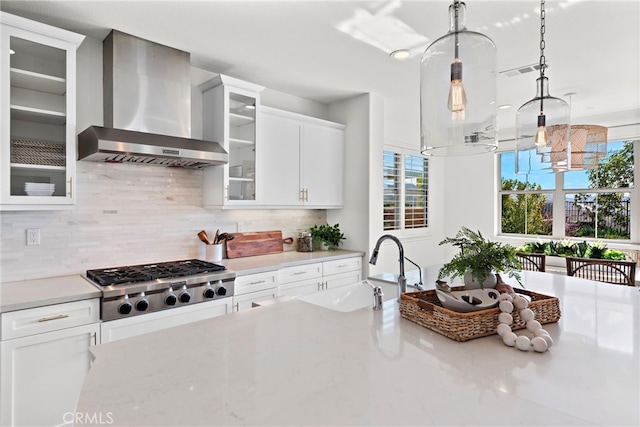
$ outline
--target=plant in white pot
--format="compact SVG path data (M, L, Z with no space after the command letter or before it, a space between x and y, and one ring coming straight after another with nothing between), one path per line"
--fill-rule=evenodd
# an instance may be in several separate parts
M461 277L467 288L475 288L494 287L497 282L496 274L505 273L510 277L515 279L521 286L521 277L519 273L522 266L516 255L516 248L508 244L490 241L484 238L479 231L475 232L463 226L454 238L449 237L440 242L439 245L448 244L458 247L460 251L446 264L439 271L438 279Z

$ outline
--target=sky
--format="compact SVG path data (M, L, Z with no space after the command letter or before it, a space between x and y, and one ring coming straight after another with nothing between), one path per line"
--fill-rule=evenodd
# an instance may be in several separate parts
M555 188L555 173L542 173L535 175L520 175L515 173L515 152L506 152L500 154L501 179L515 179L523 182L526 180L540 185L542 189L547 189L551 190ZM586 189L590 188L586 170L580 171L574 171L564 172L564 189ZM607 154L619 150L623 145L624 141L607 142Z

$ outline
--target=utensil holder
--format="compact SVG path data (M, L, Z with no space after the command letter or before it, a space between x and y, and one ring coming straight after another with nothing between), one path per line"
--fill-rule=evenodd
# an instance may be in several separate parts
M207 261L212 262L218 262L222 261L223 255L223 244L214 244L212 245L206 245L206 257Z

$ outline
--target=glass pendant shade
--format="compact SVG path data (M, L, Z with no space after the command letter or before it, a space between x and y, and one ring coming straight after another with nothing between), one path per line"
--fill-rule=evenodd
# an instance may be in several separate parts
M491 39L480 33L467 30L465 26L465 3L455 1L449 8L450 24L448 33L433 42L424 52L421 62L420 104L421 112L421 152L426 155L441 156L457 156L491 152L497 148L496 58L496 47Z
M518 109L516 116L516 174L525 174L549 173L569 170L571 161L569 151L571 146L570 133L570 108L568 103L563 100L549 95L548 82L547 77L541 77L536 80L537 88L536 97L527 102ZM553 141L557 141L554 146Z

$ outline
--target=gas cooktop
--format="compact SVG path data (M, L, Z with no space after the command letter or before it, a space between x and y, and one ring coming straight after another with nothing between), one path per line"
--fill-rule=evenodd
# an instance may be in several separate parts
M199 274L216 272L226 270L224 266L196 259L185 260L166 262L126 266L87 270L87 278L101 286L108 286L150 281L158 279L171 278L177 278Z

